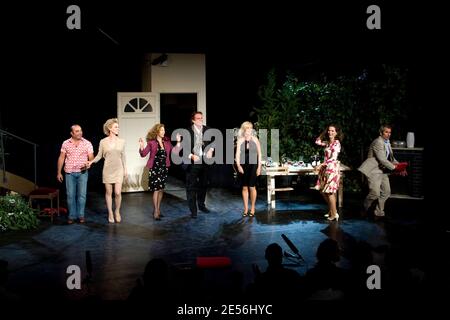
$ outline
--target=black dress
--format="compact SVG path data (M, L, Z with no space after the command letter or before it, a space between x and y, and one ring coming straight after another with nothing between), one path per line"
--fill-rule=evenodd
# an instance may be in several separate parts
M246 142L241 144L241 159L245 159L243 164L241 164L242 168L243 168L244 174L240 174L241 186L255 187L257 179L257 175L256 173L258 166L258 156L256 143L251 140Z
M153 167L149 171L149 191L156 191L164 189L167 178L168 173L168 169L166 166L166 150L159 145L158 150L155 156Z

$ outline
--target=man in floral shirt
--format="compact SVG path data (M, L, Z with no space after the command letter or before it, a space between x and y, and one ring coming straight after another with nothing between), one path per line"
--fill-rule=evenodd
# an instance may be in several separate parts
M80 224L85 222L84 214L86 199L86 194L88 177L88 173L86 163L94 159L92 143L82 137L82 128L78 125L73 125L71 128L71 138L70 138L63 142L57 164L57 178L59 182L63 182L64 178L62 174L62 167L64 166L69 214L68 224L72 224L78 217Z

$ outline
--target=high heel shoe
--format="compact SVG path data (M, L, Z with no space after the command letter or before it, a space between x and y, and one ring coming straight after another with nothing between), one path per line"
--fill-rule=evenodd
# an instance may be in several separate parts
M324 217L328 218L330 215L329 211L328 213L325 214Z
M161 220L162 215L161 214L159 211L155 211L159 213L157 216L154 212L153 216L154 220L159 220L157 221Z
M334 217L329 216L327 219L327 220L332 221L336 220L337 222L339 219L339 215L337 212Z
M248 215L248 212L243 212L242 216L245 217L249 216Z
M108 218L108 222L113 224L114 223L115 223L114 217L110 216Z
M255 213L256 212L250 212L249 215L249 217L254 217Z
M115 214L115 221L118 223L122 222L121 221L121 217L120 212L119 214Z

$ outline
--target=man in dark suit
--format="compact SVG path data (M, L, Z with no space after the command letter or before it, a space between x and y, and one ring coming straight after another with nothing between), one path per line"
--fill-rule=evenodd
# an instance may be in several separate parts
M208 166L203 159L204 155L207 159L211 159L213 155L214 149L210 144L211 142L204 139L204 134L209 128L203 124L203 114L199 110L193 113L191 118L192 124L188 129L191 140L190 152L188 156L190 163L186 164L184 167L186 171L186 187L187 199L192 218L197 218L197 209L206 213L211 212L206 207L205 203L206 195L206 190L208 182Z

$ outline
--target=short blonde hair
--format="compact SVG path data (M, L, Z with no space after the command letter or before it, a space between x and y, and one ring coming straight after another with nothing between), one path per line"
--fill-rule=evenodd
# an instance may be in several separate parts
M146 140L148 141L156 139L157 136L160 130L160 129L164 127L164 124L158 123L151 128L147 135Z
M106 121L103 126L103 130L104 134L108 136L110 133L110 128L111 128L113 124L117 123L118 125L118 119L116 118L111 118Z
M242 137L247 129L254 129L253 128L253 124L251 122L247 121L246 121L242 123L240 128L239 131L238 136L241 137ZM255 134L254 130L252 130L252 135L256 135Z

